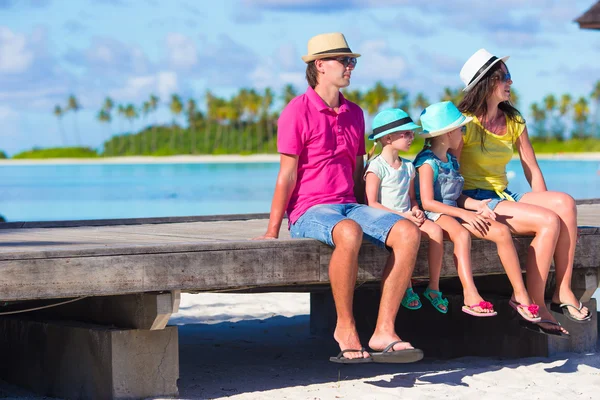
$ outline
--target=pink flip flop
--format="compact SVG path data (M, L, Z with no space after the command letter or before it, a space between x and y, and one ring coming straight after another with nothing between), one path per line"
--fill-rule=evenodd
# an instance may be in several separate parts
M484 310L493 310L493 306L492 303L485 301L481 301L480 303L473 305L469 306L465 305L461 308L463 312L472 316L479 317L489 317L496 316L498 312L492 311L494 312L479 312L474 310L474 308L478 307Z
M539 310L539 306L535 304L532 304L528 306L519 303L511 299L509 300L509 304L512 308L516 310L521 317L526 320L533 323L537 323L541 321L541 317L538 314ZM537 317L529 317L525 312L526 309L533 315L537 315Z

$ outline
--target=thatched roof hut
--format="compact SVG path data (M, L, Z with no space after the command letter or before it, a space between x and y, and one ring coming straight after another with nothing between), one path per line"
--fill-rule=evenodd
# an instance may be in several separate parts
M600 29L600 1L599 1L594 5L587 11L577 19L575 20L579 25L580 29Z

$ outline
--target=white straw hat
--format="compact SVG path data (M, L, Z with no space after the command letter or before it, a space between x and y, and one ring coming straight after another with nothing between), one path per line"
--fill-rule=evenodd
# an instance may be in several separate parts
M509 58L509 56L499 58L493 55L483 48L473 54L466 62L463 66L460 72L460 77L465 85L464 91L466 92L473 88L492 67L499 61L506 62Z

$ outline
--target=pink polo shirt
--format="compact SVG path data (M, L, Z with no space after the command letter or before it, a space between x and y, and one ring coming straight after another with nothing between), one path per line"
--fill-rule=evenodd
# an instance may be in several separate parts
M355 203L353 173L356 167L356 158L365 154L365 125L363 111L358 105L346 100L340 92L340 105L338 114L328 106L312 88L308 87L306 92L290 101L279 117L277 137L279 153L299 156L297 178L297 183L287 207L287 212L290 224L295 223L300 216L311 207L318 204L334 204Z

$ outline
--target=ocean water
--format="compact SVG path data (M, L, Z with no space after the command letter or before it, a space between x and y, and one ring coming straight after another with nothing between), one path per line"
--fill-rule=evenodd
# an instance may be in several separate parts
M278 163L251 163L205 164L193 163L187 164L95 164L0 166L0 214L8 221L35 221L158 217L250 213L268 213L278 170ZM553 160L539 160L549 189L565 191L577 199L600 198L600 161ZM507 171L511 183L509 187L513 192L527 191L529 187L526 181L519 161L513 160L508 164Z

